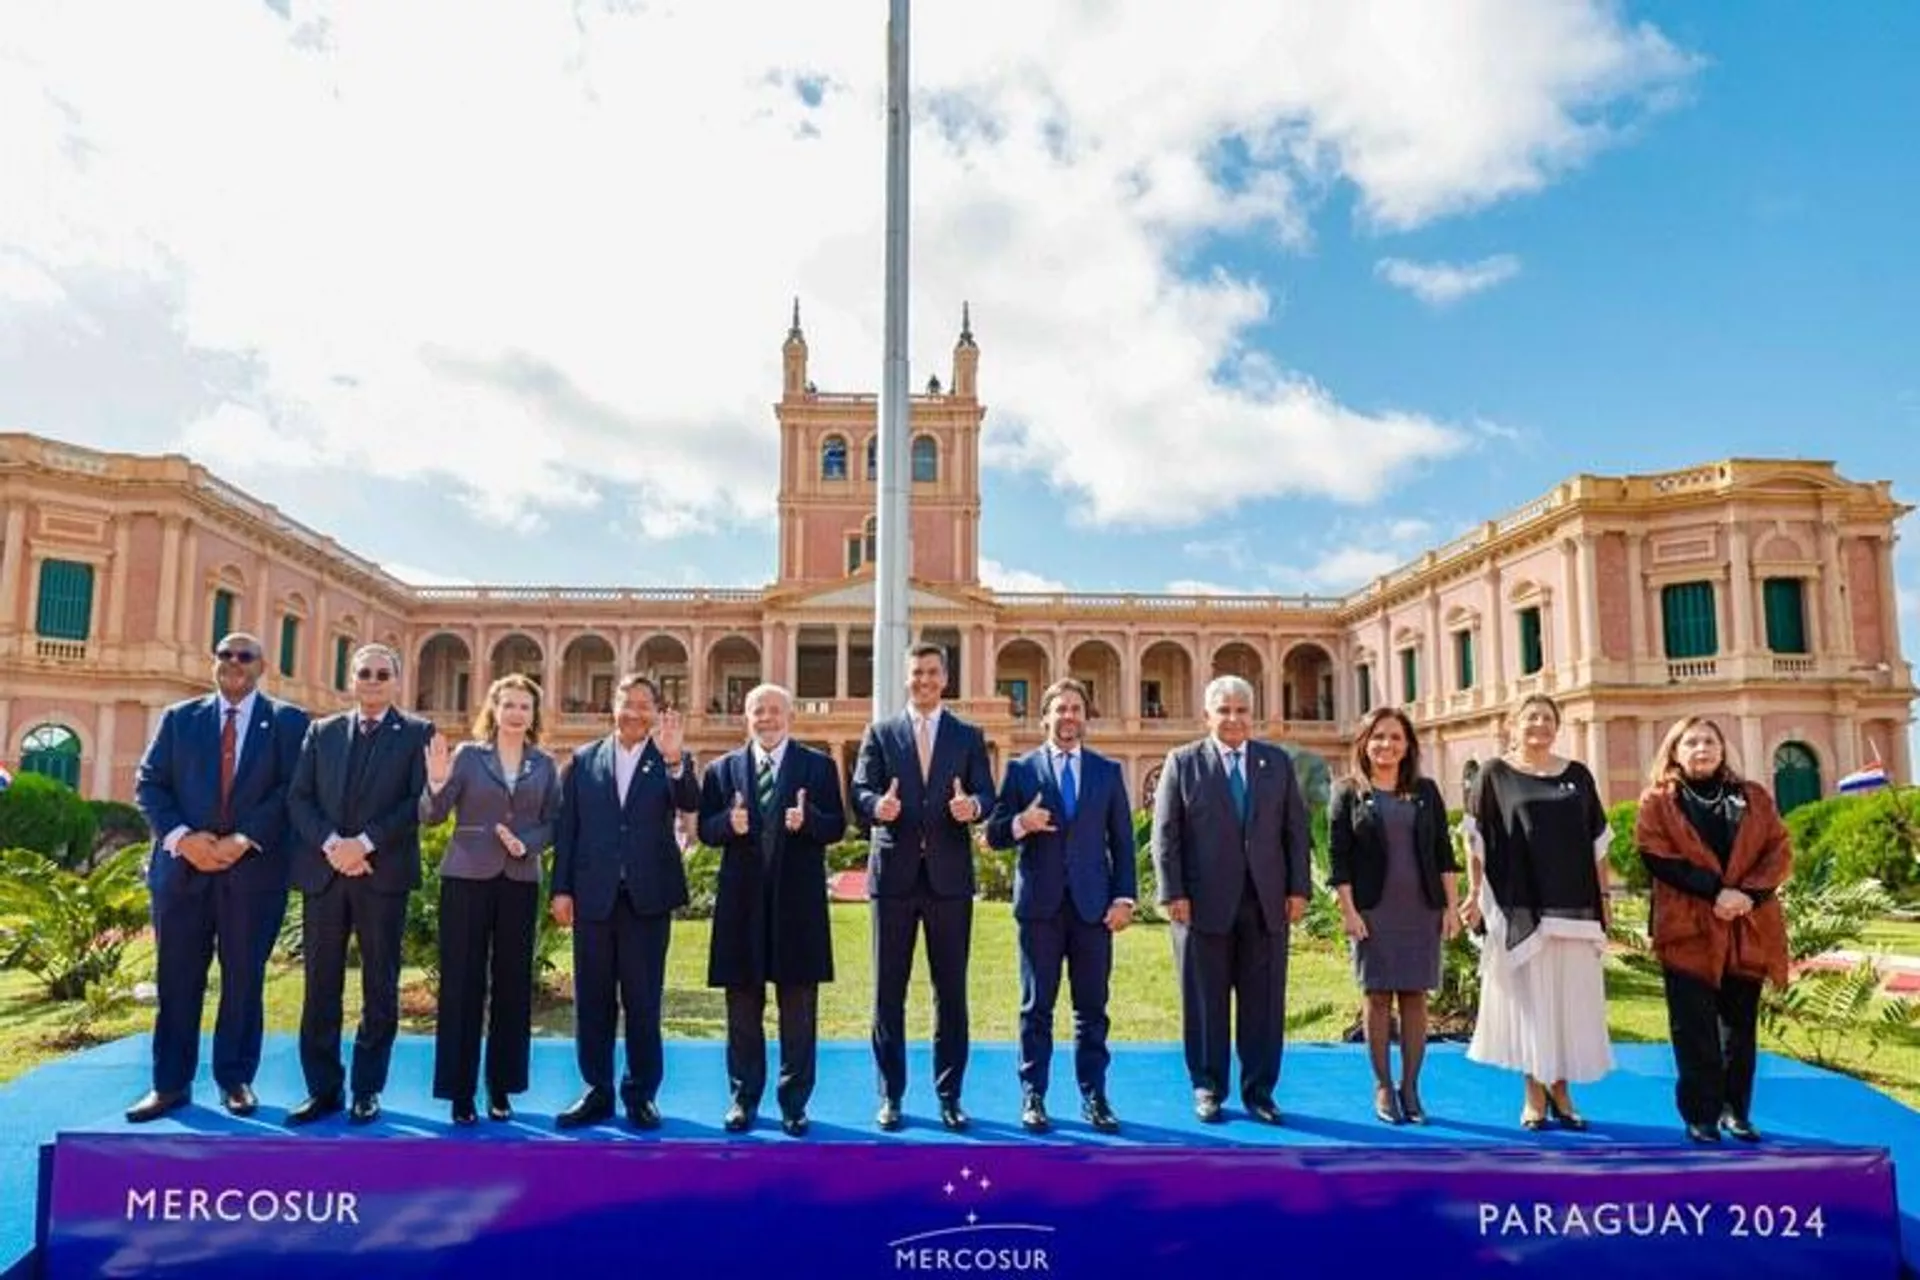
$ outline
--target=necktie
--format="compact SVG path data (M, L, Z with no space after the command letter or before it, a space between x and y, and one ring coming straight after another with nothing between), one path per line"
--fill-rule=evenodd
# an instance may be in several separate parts
M915 730L917 752L923 783L929 780L932 755L932 729L929 717L916 717Z
M1248 789L1241 765L1241 751L1236 749L1228 752L1228 777L1229 787L1240 818L1244 823L1248 813Z
M1074 754L1066 753L1061 756L1060 780L1063 814L1068 823L1073 821L1077 807L1077 785L1074 770Z
M364 735L372 735L378 726L379 722L376 718L364 717L359 721L360 732Z
M762 756L756 786L756 797L763 817L772 817L775 798L775 773L771 756Z
M225 710L220 742L220 794L219 799L220 821L223 828L231 826L231 799L237 760L237 735L236 720L238 708L229 705Z

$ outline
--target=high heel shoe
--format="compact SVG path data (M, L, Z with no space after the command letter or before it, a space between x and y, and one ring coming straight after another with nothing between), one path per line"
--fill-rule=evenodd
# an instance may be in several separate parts
M1374 1097L1374 1113L1379 1122L1387 1125L1398 1126L1403 1122L1393 1091L1388 1088L1377 1088Z
M1520 1118L1520 1124L1523 1129L1532 1132L1539 1132L1544 1130L1547 1125L1546 1115L1534 1113L1523 1109Z
M1418 1126L1427 1124L1428 1120L1423 1106L1415 1094L1403 1088L1399 1093L1397 1099L1400 1111L1405 1123Z
M1548 1116L1565 1129L1575 1132L1586 1132L1589 1127L1588 1121L1570 1108L1563 1109L1549 1092L1546 1102Z

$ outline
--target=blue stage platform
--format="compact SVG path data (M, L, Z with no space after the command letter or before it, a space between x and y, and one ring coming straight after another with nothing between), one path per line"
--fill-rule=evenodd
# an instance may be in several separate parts
M952 1232L1050 1233L1080 1212L1062 1186L1111 1199L1100 1210L1143 1233L1125 1246L1141 1262L1153 1255L1152 1204L1193 1185L1194 1170L1232 1170L1232 1180L1268 1178L1286 1212L1364 1228L1359 1211L1429 1203L1436 1185L1472 1187L1457 1217L1481 1205L1480 1256L1457 1262L1518 1275L1551 1252L1537 1235L1540 1196L1559 1204L1569 1182L1618 1185L1620 1197L1718 1203L1720 1235L1755 1232L1749 1187L1867 1187L1852 1204L1864 1204L1885 1169L1874 1148L1894 1157L1901 1256L1920 1260L1920 1115L1858 1082L1779 1057L1763 1057L1755 1119L1770 1139L1758 1148L1690 1149L1672 1116L1672 1061L1666 1045L1618 1045L1616 1072L1577 1094L1591 1131L1530 1134L1518 1127L1518 1080L1467 1062L1458 1046L1434 1046L1422 1088L1432 1125L1389 1127L1374 1121L1363 1049L1319 1044L1289 1047L1279 1099L1288 1124L1266 1128L1233 1111L1223 1127L1195 1122L1177 1047L1117 1045L1109 1093L1126 1126L1119 1138L1096 1136L1078 1118L1069 1080L1055 1082L1055 1134L1035 1139L1020 1130L1012 1045L975 1045L965 1098L976 1123L966 1135L947 1134L934 1120L927 1049L915 1046L904 1134L877 1134L870 1059L865 1044L824 1044L810 1136L786 1139L766 1115L752 1135L723 1135L719 1122L726 1103L722 1045L710 1041L669 1045L661 1132L641 1135L615 1123L574 1135L555 1134L550 1116L578 1093L570 1042L536 1042L533 1092L519 1099L516 1121L456 1130L428 1091L430 1040L402 1039L381 1123L357 1131L336 1120L293 1134L280 1121L302 1092L292 1038L272 1037L259 1081L262 1112L243 1122L214 1109L211 1084L200 1082L201 1105L136 1130L118 1112L145 1088L149 1045L141 1035L39 1069L1 1089L0 1263L21 1263L32 1249L40 1148L60 1135L70 1169L67 1202L75 1205L124 1171L185 1160L197 1170L318 1168L345 1146L375 1144L399 1187L435 1169L466 1170L503 1187L511 1165L546 1183L606 1178L606 1192L664 1201L752 1169L760 1194L802 1206L814 1261L844 1274L864 1274L866 1250L892 1248L892 1270L943 1270L934 1261L1019 1262L1018 1248L948 1253ZM912 1206L888 1205L901 1231L875 1243L855 1183L884 1199L906 1181L926 1181L933 1163L993 1167L1004 1189L1024 1185L1021 1220L920 1231ZM1603 1256L1609 1269L1670 1265L1697 1275L1702 1261L1740 1258L1744 1276L1817 1273L1815 1244L1745 1240L1629 1240L1624 1229ZM1410 1218L1406 1242L1364 1237L1337 1258L1283 1251L1302 1264L1394 1260L1421 1235ZM549 1257L552 1241L522 1223L489 1244L488 1260ZM134 1202L87 1205L66 1257ZM1053 1261L1049 1274L1089 1274L1110 1264L1094 1254L1104 1237ZM705 1221L706 1240L737 1243L741 1227ZM1767 1166L1785 1182L1736 1181ZM680 1208L692 1224L719 1202ZM1169 1245L1165 1264L1202 1261ZM220 1273L217 1258L175 1273ZM1766 1232L1785 1232L1773 1209L1768 1208ZM1474 1237L1473 1222L1453 1222L1447 1230ZM209 1232L180 1218L179 1232ZM1070 1072L1070 1048L1055 1067Z

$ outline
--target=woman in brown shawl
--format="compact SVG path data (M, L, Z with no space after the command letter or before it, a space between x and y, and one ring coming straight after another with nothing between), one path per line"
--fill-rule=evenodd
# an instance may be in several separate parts
M1671 1039L1678 1069L1676 1099L1689 1138L1700 1143L1718 1142L1720 1129L1745 1142L1760 1140L1750 1118L1761 988L1765 979L1783 987L1788 977L1788 954L1784 919L1776 893L1790 871L1789 839L1770 794L1758 784L1742 780L1727 762L1724 736L1714 720L1692 715L1677 722L1665 736L1637 811L1636 844L1652 878L1651 930L1654 950L1662 965Z

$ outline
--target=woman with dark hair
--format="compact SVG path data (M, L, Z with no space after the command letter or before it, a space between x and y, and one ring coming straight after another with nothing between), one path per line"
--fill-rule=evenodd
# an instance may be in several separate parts
M1440 982L1442 942L1457 933L1456 863L1442 796L1434 782L1419 775L1419 745L1411 720L1396 707L1380 707L1364 718L1353 742L1350 774L1336 785L1329 802L1330 886L1335 890L1352 948L1355 978L1367 996L1366 1035L1375 1084L1374 1112L1383 1124L1427 1123L1417 1088L1427 1035L1427 993ZM1399 1015L1402 1075L1396 1092L1391 1073L1391 1029L1396 1002Z
M1523 699L1516 712L1518 741L1508 756L1487 762L1469 796L1462 825L1469 849L1469 889L1461 914L1470 928L1485 927L1480 1010L1468 1058L1520 1071L1526 1076L1521 1126L1541 1130L1550 1119L1573 1131L1587 1128L1568 1091L1568 1081L1596 1081L1612 1068L1602 967L1609 919L1606 856L1612 837L1596 782L1587 768L1553 753L1561 719L1558 705L1542 694Z
M1791 870L1790 838L1766 789L1741 778L1728 763L1724 736L1715 721L1696 715L1680 719L1667 733L1650 770L1650 784L1639 803L1635 841L1652 879L1651 931L1654 951L1662 966L1671 1040L1678 1070L1675 1099L1689 1138L1700 1143L1718 1142L1720 1129L1741 1141L1759 1141L1750 1113L1757 1054L1757 1020L1763 981L1785 986L1789 973L1785 919L1775 893Z
M494 681L472 729L472 739L450 754L445 735L436 735L427 751L427 787L419 806L422 825L438 824L452 812L457 820L440 866L439 994L433 1096L449 1100L454 1124L474 1125L484 1020L488 1115L499 1122L512 1118L510 1095L528 1089L534 952L542 853L551 843L561 791L554 758L539 749L540 689L524 675L511 674Z

